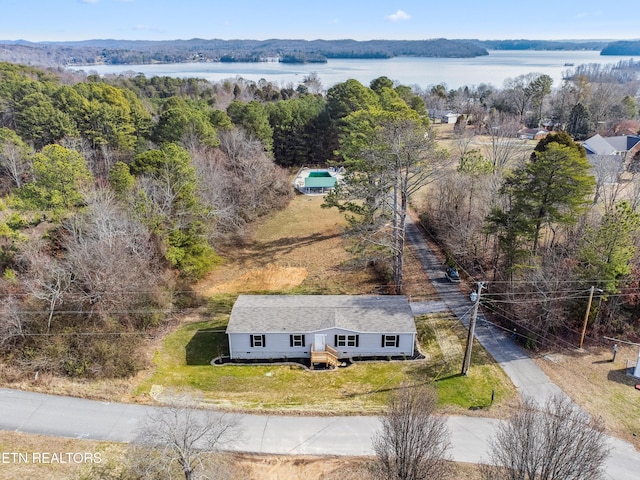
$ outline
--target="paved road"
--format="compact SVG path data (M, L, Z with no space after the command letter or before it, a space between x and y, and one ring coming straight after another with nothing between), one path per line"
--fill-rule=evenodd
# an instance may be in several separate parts
M475 331L476 337L483 346L500 365L516 387L521 395L531 397L542 405L550 395L563 394L562 390L554 384L529 355L521 349L501 330L487 322L484 316L479 312ZM463 295L457 285L446 280L443 266L427 245L417 226L408 217L406 239L411 244L438 294L441 302L459 318L468 327L471 311L473 305L469 298ZM421 313L429 308L429 305L412 304L415 313Z
M6 389L0 389L0 429L73 438L126 442L134 441L138 427L152 412L161 407L105 402ZM379 418L370 416L322 417L224 414L240 422L241 437L233 443L223 445L225 449L248 452L273 454L348 455L372 455L371 439L380 426ZM453 417L447 417L454 445L453 456L458 460L468 462L480 462L485 455L486 440L497 424L496 420L477 417Z
M72 438L127 442L134 440L138 426L158 407L104 402L5 389L0 389L0 430L6 430ZM367 416L327 417L298 417L255 415L230 415L239 421L241 434L234 442L221 446L227 450L267 454L302 455L372 455L371 440L380 427L379 418ZM500 420L477 417L448 416L447 422L451 435L452 449L450 453L453 460L462 462L481 463L488 460L487 442ZM618 480L635 479L640 468L640 456L630 445L615 439L608 439L613 449L607 464L607 478Z

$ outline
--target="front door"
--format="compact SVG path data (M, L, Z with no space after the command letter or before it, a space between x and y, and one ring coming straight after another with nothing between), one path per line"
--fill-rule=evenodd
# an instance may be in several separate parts
M325 350L326 340L326 334L315 334L314 345L314 350L317 351L323 351Z

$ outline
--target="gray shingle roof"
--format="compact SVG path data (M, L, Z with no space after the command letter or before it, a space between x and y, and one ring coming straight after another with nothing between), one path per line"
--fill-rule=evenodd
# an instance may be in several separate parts
M282 332L309 333L334 328L338 328L363 333L372 332L415 333L416 329L409 302L405 296L385 296L311 295L240 295L233 307L226 333L263 333Z
M625 152L633 148L638 141L640 141L640 137L635 136L625 135L626 136L605 137L605 140L614 147L617 151L621 152Z
M588 153L599 155L611 155L617 152L626 152L632 149L640 141L640 137L631 135L608 137L602 137L598 133L584 142L583 145Z
M616 149L604 138L601 135L597 134L584 142L583 145L587 152L597 155L611 155L615 153Z

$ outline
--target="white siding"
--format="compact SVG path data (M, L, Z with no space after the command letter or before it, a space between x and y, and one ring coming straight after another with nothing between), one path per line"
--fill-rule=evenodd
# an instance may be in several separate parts
M377 333L366 333L348 332L337 330L332 330L327 336L327 344L335 348L339 354L339 358L349 358L361 356L411 356L414 352L414 333L397 334L393 332ZM351 334L358 334L358 347L339 347L335 346L335 335L348 335ZM382 347L382 335L399 335L399 344L397 348L387 347Z
M262 359L305 358L309 357L315 333L323 333L327 335L326 339L327 345L334 347L339 353L339 358L345 358L373 356L411 356L414 352L414 333L397 334L393 332L375 333L361 333L337 329L330 329L318 332L312 332L305 334L305 347L291 347L290 342L290 333L271 333L265 334L265 347L251 347L251 335L243 333L233 333L229 334L230 355L232 359ZM358 347L337 347L335 343L335 335L358 335ZM399 335L399 343L397 347L382 347L382 335Z
M265 334L265 347L251 347L251 335L242 333L229 334L230 355L232 359L271 359L294 358L305 358L310 356L311 343L313 342L313 335L309 334L305 335L305 347L290 347L290 334L270 333Z

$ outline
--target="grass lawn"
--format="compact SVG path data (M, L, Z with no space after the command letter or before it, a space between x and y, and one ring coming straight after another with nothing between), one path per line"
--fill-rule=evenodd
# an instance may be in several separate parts
M462 363L462 343L466 341L466 329L450 315L420 318L418 322L421 348L426 355L426 360L361 362L332 371L308 371L299 366L285 365L209 365L212 358L228 353L228 343L224 332L234 300L239 292L259 292L310 294L359 294L379 292L381 285L369 269L353 262L341 233L345 223L343 216L334 209L321 209L322 197L296 196L287 208L260 221L243 244L228 247L221 253L227 261L196 286L196 291L208 300L208 305L197 317L186 320L162 341L153 355L154 367L134 386L133 397L142 401L161 391L159 399L173 391L187 390L202 396L205 403L238 410L295 412L321 414L379 413L386 404L390 394L402 384L434 383L438 388L442 408L448 412L469 413L470 408L487 407L490 415L498 415L500 409L488 408L493 388L496 404L510 402L516 397L515 390L500 368L492 361L480 346L476 345L470 374L465 377L459 375ZM408 249L405 268L407 293L413 297L437 298L412 251Z
M433 315L420 317L417 323L421 347L427 358L423 360L356 362L348 367L329 371L309 371L297 366L287 365L233 365L211 366L209 361L216 356L229 353L224 329L230 313L232 295L213 297L206 315L211 319L184 324L165 338L162 347L155 353L153 373L138 386L135 394L142 399L162 387L163 394L180 391L189 391L202 396L204 403L239 410L312 413L317 414L379 413L387 403L390 394L403 383L412 384L432 383L438 388L441 407L449 412L467 412L471 408L485 408L494 413L496 409L489 409L492 389L495 393L495 403L510 402L515 395L515 391L507 377L479 345L475 345L470 374L465 377L459 375L462 359L460 344L466 340L466 330L453 317ZM444 335L451 337L448 343L438 342Z

